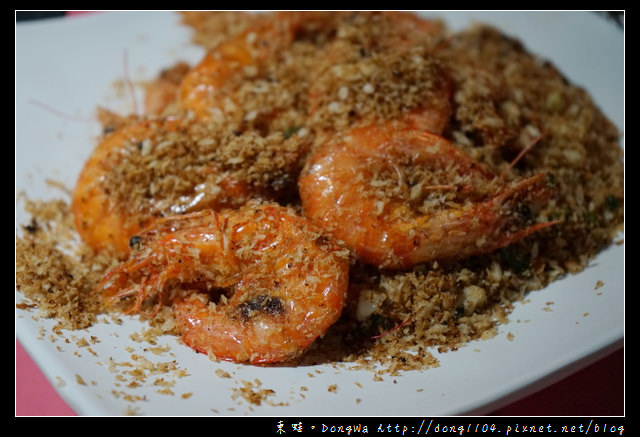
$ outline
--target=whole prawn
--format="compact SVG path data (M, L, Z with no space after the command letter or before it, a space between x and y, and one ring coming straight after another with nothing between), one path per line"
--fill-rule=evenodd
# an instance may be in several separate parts
M169 119L164 122L142 121L134 121L112 132L106 133L82 168L72 194L71 210L74 216L76 228L83 241L96 251L105 250L111 250L120 255L128 253L129 238L151 223L152 217L141 215L129 215L112 200L108 192L104 189L102 182L106 174L111 171L123 159L129 145L142 144L143 140L151 138L155 127L161 127L165 130L170 131L177 129L179 122Z
M237 210L210 211L169 218L139 236L140 250L133 253L130 259L107 273L98 288L109 304L133 298L130 312L145 312L150 304L153 313L166 303L173 307L177 328L186 344L202 353L209 353L219 359L256 363L269 363L286 361L300 355L340 317L346 299L349 263L347 252L292 210L275 204L251 202Z
M534 212L551 196L543 175L536 175L510 183L505 182L443 137L414 127L401 127L396 122L353 129L335 141L323 144L309 159L299 180L299 188L304 215L349 247L363 261L383 268L402 269L433 260L453 260L490 252L508 245L551 225L555 222L532 223ZM425 180L404 174L403 165L431 178Z
M434 56L435 48L444 35L443 26L438 21L422 18L412 13L385 11L381 12L360 12L344 18L336 35L322 49L309 86L309 122L326 133L325 137L330 138L339 130L351 128L357 124L362 125L398 119L434 133L443 133L453 110L451 106L452 84L448 73L438 58Z
M282 181L287 181L288 173L296 171L299 151L290 146L282 161L268 168L263 165L263 177L259 180L250 180L246 169L261 159L260 153L269 154L270 150L256 151L254 155L248 155L237 169L226 165L224 151L233 146L235 141L249 141L233 134L221 136L218 130L210 130L192 121L173 117L153 119L137 119L104 136L83 167L72 195L72 206L76 227L83 241L96 251L109 250L121 258L129 253L130 238L161 217L207 209L215 209L238 206L254 198L276 199L289 189ZM257 143L276 148L282 144L281 138L276 136L265 138L254 132L245 132L244 136ZM297 140L291 137L286 144L292 144ZM218 135L217 143L212 135Z
M178 92L178 96L180 107L193 113L196 118L206 121L218 118L230 107L234 107L233 93L246 79L260 76L269 65L277 62L285 50L289 48L304 25L332 20L334 14L326 12L278 12L266 17L258 17L253 24L239 34L211 48L204 57L183 79Z

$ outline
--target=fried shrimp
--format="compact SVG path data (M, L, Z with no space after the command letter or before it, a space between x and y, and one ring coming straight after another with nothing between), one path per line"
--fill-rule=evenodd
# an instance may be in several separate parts
M277 200L294 183L299 167L299 150L296 138L285 140L276 135L264 137L254 132L246 132L242 136L221 132L207 126L169 117L162 119L147 119L135 121L105 135L86 163L79 177L72 196L72 209L77 229L83 241L96 251L108 249L123 257L129 252L130 238L159 218L206 209L216 209L239 206L254 198Z
M140 312L149 304L158 309L163 303L171 304L174 310L177 327L185 343L198 351L211 354L219 359L255 363L269 363L285 361L301 354L340 317L346 298L349 262L346 251L320 232L304 218L277 204L252 202L238 209L215 212L203 212L167 219L138 237L142 249L133 253L130 259L107 274L99 286L106 301L114 303L128 297L134 300L129 311Z
M534 211L551 196L542 174L507 184L446 139L419 129L402 128L392 124L356 128L344 135L344 139L326 143L311 156L299 180L299 187L304 214L354 251L362 261L384 268L401 269L427 261L460 259L474 255L487 253L510 244L553 223L532 223Z
M76 228L83 241L96 251L107 249L112 250L119 254L126 254L129 249L129 238L151 223L151 217L134 216L126 213L114 202L102 183L106 175L112 170L128 151L127 144L135 147L143 142L153 130L154 122L145 121L133 123L105 135L85 164L79 176L72 195L71 209L74 216ZM169 130L176 129L178 121L167 120L163 127Z
M210 49L198 65L189 72L181 83L179 93L180 106L184 109L190 111L200 120L209 120L222 117L223 113L232 113L238 104L234 100L234 93L245 81L254 79L264 74L265 69L277 63L279 55L293 43L297 32L304 22L330 16L326 14L280 12L267 20L258 18L254 24L242 32Z
M443 132L451 115L451 81L443 63L434 55L435 48L444 35L441 23L421 18L413 14L387 11L355 14L344 19L340 24L339 33L324 47L309 88L309 118L311 123L332 135L337 130L348 129L357 124L370 124L383 120L396 119L411 120L417 127L439 134Z

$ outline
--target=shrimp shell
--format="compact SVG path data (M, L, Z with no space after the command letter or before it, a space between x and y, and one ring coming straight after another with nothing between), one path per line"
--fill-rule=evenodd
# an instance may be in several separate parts
M393 121L386 124L367 126L351 130L342 139L322 145L309 159L298 182L304 214L336 238L342 241L364 262L385 268L404 269L419 263L437 260L453 260L490 252L519 240L554 223L531 224L532 211L545 203L550 195L544 175L538 175L508 184L493 175L490 171L443 137L413 127L402 127ZM453 192L458 199L456 207L448 203L419 212L411 209L411 197L392 194L398 191L412 193L416 187L426 192ZM441 173L446 180L424 187L415 186L410 188L399 166L401 161L409 161L412 168L422 168L428 173ZM397 180L391 187L391 195L377 191L374 171L376 167L386 168Z
M306 220L289 209L275 204L252 202L236 210L198 213L169 219L158 227L150 229L140 237L142 249L106 275L99 288L107 302L114 303L131 296L134 301L130 311L141 312L150 304L156 312L162 304L170 304L174 310L176 325L185 343L198 351L211 354L219 359L255 363L270 363L286 361L300 355L339 318L346 301L349 265L348 253Z

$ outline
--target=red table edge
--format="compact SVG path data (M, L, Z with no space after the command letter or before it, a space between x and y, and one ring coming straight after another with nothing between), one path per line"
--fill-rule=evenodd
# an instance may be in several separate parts
M571 416L624 416L624 347L616 350L579 371L545 388L487 414L493 416L546 416L550 415ZM16 339L16 416L73 416L77 415L58 393L20 343Z

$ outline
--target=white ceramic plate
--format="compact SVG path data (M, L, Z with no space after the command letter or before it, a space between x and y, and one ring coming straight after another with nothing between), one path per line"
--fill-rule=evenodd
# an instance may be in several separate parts
M144 326L134 319L126 319L124 325L100 324L86 331L63 333L68 342L51 335L52 321L33 320L30 313L16 309L16 336L69 405L80 415L228 415L295 416L408 416L482 414L543 387L622 345L624 334L624 245L613 246L601 253L583 273L565 278L530 296L526 304L519 305L495 339L473 343L455 352L436 354L442 365L438 368L375 380L372 373L324 365L298 368L262 368L225 363L214 363L179 344L175 338L163 338L160 343L170 350L154 351L128 337ZM31 198L60 197L60 192L46 186L45 179L58 180L71 187L99 132L99 125L91 119L98 104L124 113L134 109L128 91L113 86L127 74L133 81L151 78L161 69L180 59L196 61L202 52L189 44L189 33L171 12L137 13L98 13L79 17L17 24L16 34L16 191L25 190ZM624 126L624 33L594 13L437 12L455 30L475 21L488 22L522 39L530 50L552 60L572 81L587 88L607 115L623 130ZM134 361L137 355L156 363L171 363L186 373L183 377L177 371L164 375L150 375L136 386L124 363ZM253 405L237 395L241 388L275 391L260 405ZM16 225L28 221L20 203L16 201ZM89 346L81 346L80 339L100 339ZM605 284L596 290L598 280ZM217 369L229 373L228 379Z

